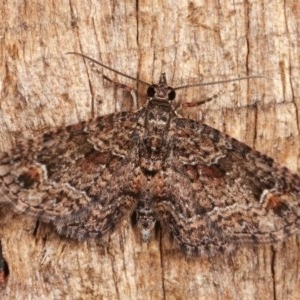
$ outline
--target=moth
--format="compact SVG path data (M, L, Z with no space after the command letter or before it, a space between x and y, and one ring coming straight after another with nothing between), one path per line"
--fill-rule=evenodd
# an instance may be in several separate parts
M200 122L178 117L173 104L177 90L186 86L174 88L167 85L166 75L162 73L157 85L138 80L148 86L146 105L135 112L121 112L99 117L47 132L28 140L23 139L10 151L0 154L0 206L8 205L16 212L34 217L43 222L52 223L60 234L76 239L99 238L115 230L124 218L134 218L143 241L148 242L156 222L169 234L177 246L187 253L207 254L225 252L234 245L267 243L280 241L292 234L299 232L300 200L300 177L270 158L229 136ZM75 53L123 76L134 79L84 55Z

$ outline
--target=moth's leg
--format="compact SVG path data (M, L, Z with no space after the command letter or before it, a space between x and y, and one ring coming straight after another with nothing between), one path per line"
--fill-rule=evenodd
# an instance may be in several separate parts
M99 68L93 62L89 61L89 63L93 71L94 72L100 75L105 81L109 82L110 86L112 86L119 89L122 89L124 92L129 93L132 99L133 106L133 110L137 110L139 107L137 100L137 91L136 89L124 84L120 83L109 78L108 76L102 74L104 73L99 70Z
M130 94L132 98L132 99L134 110L137 110L139 107L137 100L137 90L127 85L114 81L105 75L102 75L103 79L104 79L110 83L113 86L117 88L121 89L125 92L131 93Z

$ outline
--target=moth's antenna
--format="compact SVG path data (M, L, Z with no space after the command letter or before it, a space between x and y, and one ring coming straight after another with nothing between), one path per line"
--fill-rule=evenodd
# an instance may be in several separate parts
M265 76L259 75L252 75L254 76L249 76L224 80L209 82L205 82L193 84L186 85L173 88L175 90L183 89L187 88L200 86L211 85L223 83L225 83L237 81L248 79L259 78L265 78Z
M68 52L65 54L71 54L78 55L93 62L94 63L99 65L103 67L120 75L124 77L128 78L137 82L139 82L148 86L152 85L140 79L135 78L129 75L125 74L110 67L98 61L83 54L75 52Z
M185 85L173 88L173 90L177 90L200 86L211 85L223 83L225 83L237 81L248 79L259 78L265 78L265 76L259 75L252 75L254 76L249 76L231 79L218 81L209 82L205 82ZM99 65L122 76L128 78L137 82L139 82L148 86L152 85L142 80L123 73L104 64L92 58L80 53L74 52L68 52L65 54L72 54L80 56L93 62L94 63Z

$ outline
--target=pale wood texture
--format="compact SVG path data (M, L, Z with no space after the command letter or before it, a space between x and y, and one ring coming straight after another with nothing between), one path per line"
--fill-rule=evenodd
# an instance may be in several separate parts
M209 1L132 1L128 0L84 1L1 1L0 6L0 90L1 94L0 111L1 150L9 149L20 136L29 137L47 129L86 120L92 116L134 108L125 92L104 86L100 76L78 57L64 55L69 51L82 52L132 76L138 76L148 82L156 81L161 71L165 71L171 85L184 84L202 78L206 81L231 78L240 75L263 74L266 78L180 91L176 99L183 102L194 101L220 94L217 98L204 106L180 111L187 117L198 118L202 115L206 123L227 133L285 164L294 171L299 170L299 74L300 40L299 34L300 4L297 0ZM294 237L283 243L273 246L261 246L257 248L241 248L234 256L226 257L221 255L212 259L194 257L188 258L173 248L164 232L154 237L149 245L142 244L127 221L111 237L100 241L78 242L59 237L51 226L41 225L36 228L36 221L24 216L17 216L2 208L0 214L0 236L11 273L7 286L1 293L1 299L271 299L300 299L300 252L299 239ZM106 72L112 78L135 87L134 83ZM139 97L139 105L145 104L145 98ZM139 96L145 92L145 88L140 86Z

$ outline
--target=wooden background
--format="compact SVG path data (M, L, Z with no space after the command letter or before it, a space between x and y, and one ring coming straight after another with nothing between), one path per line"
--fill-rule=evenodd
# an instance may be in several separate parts
M81 58L64 54L70 50L84 53L132 76L138 77L148 82L157 81L161 71L165 71L170 85L175 86L202 80L212 81L253 74L264 74L266 78L180 91L176 97L179 102L191 102L219 95L216 99L202 106L181 110L182 115L195 119L202 119L206 123L225 132L276 159L294 171L299 171L299 110L300 4L297 0L200 1L98 0L42 1L0 0L0 127L0 151L8 150L20 136L31 137L50 128L67 125L96 116L134 108L129 95L104 83L101 77ZM25 216L16 216L3 207L0 212L0 236L10 269L9 283L0 293L2 299L274 299L299 299L300 291L300 240L294 236L282 243L257 247L242 247L233 255L212 258L187 257L173 248L166 234L159 232L149 245L142 244L126 219L120 230L103 240L78 242L60 237L50 225L42 225ZM138 89L140 106L145 103L145 87L110 73L103 72L114 79Z

